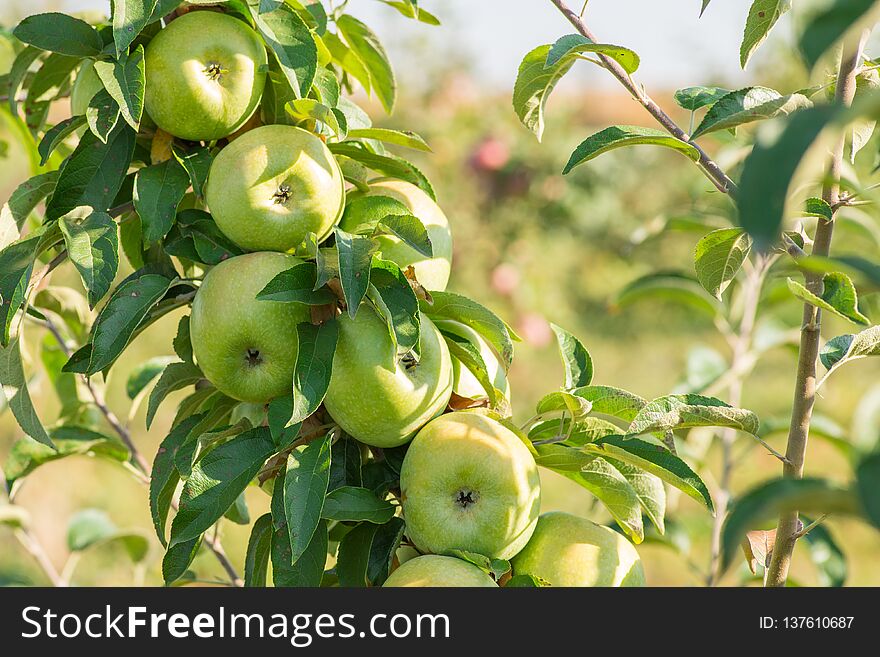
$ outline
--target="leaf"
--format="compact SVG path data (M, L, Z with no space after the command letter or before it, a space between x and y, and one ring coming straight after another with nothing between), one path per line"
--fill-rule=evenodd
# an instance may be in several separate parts
M813 106L812 102L805 96L796 93L784 96L772 89L755 86L732 91L715 102L705 115L692 135L692 139L721 130L732 129L745 124L789 115Z
M566 476L570 473L579 473L597 458L594 454L590 454L567 445L556 443L549 444L536 444L535 449L537 453L535 460L536 464Z
M111 207L116 195L121 187L131 161L135 143L135 132L126 124L117 125L110 133L106 144L102 143L90 132L84 134L76 148L61 170L55 190L46 208L46 217L51 221L59 218L77 207L86 206L101 210Z
M378 498L372 491L361 487L343 486L328 493L324 501L322 517L328 520L339 521L363 521L378 524L385 524L394 516L396 507L389 502Z
M9 245L0 252L0 344L6 347L10 342L10 332L15 315L25 302L25 297L42 237L38 234L32 233L27 237Z
M665 487L662 479L638 466L608 457L604 457L606 461L621 473L631 485L637 496L644 512L655 526L661 535L665 532L665 516L667 496Z
M273 531L272 518L271 513L266 513L256 520L252 528L246 551L245 562L244 583L245 587L265 587L266 583Z
M171 546L181 544L196 538L213 525L235 501L259 471L266 459L273 453L275 446L267 427L258 427L212 449L194 465L181 493L179 510L173 521L171 531Z
M791 9L792 4L791 0L755 0L750 8L746 21L745 29L740 49L740 62L743 69L757 48L766 38L773 27L781 16Z
M19 116L18 109L18 104L19 92L32 64L44 54L41 50L32 46L27 46L17 54L8 73L4 87L5 92L8 94L7 103L11 116Z
M374 257L370 275L370 282L384 308L387 312L398 348L403 351L410 351L419 347L420 325L420 315L418 299L405 275L395 263Z
M119 263L118 254L119 243L116 222L106 212L92 211L84 217L75 217L76 212L60 217L59 224L69 257L79 273L88 294L90 308L94 308L110 289L117 272Z
M202 538L198 538L171 546L167 550L162 563L162 571L166 587L185 575L189 566L197 554L201 546Z
M272 11L260 13L261 4L260 0L247 0L251 15L258 31L275 57L290 87L298 98L307 96L316 74L318 59L317 46L308 27L294 10L283 4L277 4Z
M111 133L118 124L121 114L119 106L106 89L102 89L90 99L86 112L86 119L91 133L102 143L106 144Z
M758 418L752 411L733 407L718 399L693 394L663 396L652 401L640 410L627 430L628 434L642 434L654 432L664 432L701 426L728 427L754 435L758 434L759 424Z
M795 296L809 304L825 310L856 324L865 325L870 325L870 320L859 311L857 293L851 280L847 275L840 272L834 272L823 275L823 290L820 297L809 290L802 284L790 278L787 279L788 288Z
M880 452L874 452L861 460L856 469L856 486L860 499L861 508L870 523L876 528L880 528L880 496L876 493L880 487Z
M170 13L181 4L181 0L112 0L112 15L113 39L117 56L121 55L126 52L131 44L147 25L158 20Z
M743 552L750 570L755 575L758 571L758 566L765 568L769 567L773 549L774 549L776 540L776 529L771 530L754 530L747 532L742 544Z
M150 244L158 241L168 234L174 222L178 207L190 184L190 177L186 170L177 160L172 158L161 163L140 169L135 176L133 196L134 207L141 219L144 243Z
M129 457L128 449L117 440L85 428L68 425L52 428L50 434L54 449L29 438L22 438L14 443L3 466L7 484L10 488L15 481L29 474L42 465L71 455L93 455L124 463Z
M312 537L306 549L296 562L290 561L290 543L283 528L275 531L272 541L273 584L277 587L316 587L320 586L327 558L328 548L328 538L327 523L321 520L318 524Z
M339 334L338 323L332 319L318 326L305 322L297 325L298 352L293 377L293 413L287 425L302 422L318 408L322 402L329 386L335 352Z
M580 53L595 53L606 56L617 62L629 74L634 73L639 67L640 59L637 53L625 47L607 44L596 44L590 39L579 34L571 34L559 38L551 47L546 57L545 68L552 68L565 59L575 60Z
M804 215L825 219L829 221L833 220L834 216L833 210L828 202L820 198L808 198L805 203Z
M303 303L309 305L325 305L336 301L335 295L325 287L315 289L317 281L317 268L314 262L303 262L276 275L257 295L258 300L277 302Z
M577 338L563 328L551 323L551 327L556 335L560 353L565 369L565 381L564 388L568 389L577 388L589 385L593 376L593 363L589 352Z
M433 248L425 226L402 202L389 196L378 194L355 198L346 205L341 224L347 227L351 233L365 235L389 233L394 235L423 255L430 258L433 254Z
M660 272L641 277L627 284L618 294L615 303L618 307L625 307L633 303L647 299L661 299L680 303L700 312L713 319L722 315L723 307L718 300L706 295L704 288L693 278L676 273L666 273Z
M510 564L507 560L490 558L482 554L458 549L449 550L448 555L462 560L476 566L492 577L496 580L510 572L511 568Z
M804 537L812 560L817 569L820 586L831 587L841 587L845 585L848 572L846 556L835 540L830 530L823 523L814 526ZM813 521L807 517L802 517L805 525L812 525Z
M348 532L342 539L339 546L336 569L340 587L363 587L368 585L368 573L373 543L380 526L370 523L361 523Z
M187 209L179 212L164 241L164 248L167 254L214 266L229 258L244 253L241 249L224 235L217 226L211 215L204 211L196 209Z
M193 350L191 341L190 316L182 316L178 324L177 332L173 340L172 344L174 351L181 360L186 362L193 363L194 359Z
M152 391L149 398L146 416L146 427L149 429L162 401L172 392L197 383L204 378L200 369L191 362L172 362L167 365Z
M452 357L464 366L472 373L482 387L491 404L497 404L498 392L493 383L485 362L478 347L468 340L453 333L441 329Z
M178 451L188 439L194 428L204 416L200 415L191 415L175 426L161 443L152 464L149 491L150 512L156 533L163 546L167 545L165 531L167 517L178 484L180 480L180 475L175 465L176 456Z
M207 147L197 148L187 152L176 146L172 146L172 153L175 158L186 170L189 176L194 193L200 198L204 198L204 190L208 175L213 159L210 151Z
M842 488L824 479L811 478L797 479L786 478L770 480L752 489L735 501L731 508L722 530L722 540L721 561L722 567L725 571L734 560L742 539L751 528L782 512L797 510L806 513L831 513L854 514L858 512L858 503L851 491Z
M73 116L58 123L46 132L38 147L38 151L40 155L40 166L44 166L47 162L54 151L60 145L72 134L85 124L86 120L84 116Z
M393 517L386 523L378 527L373 537L370 549L370 554L367 567L367 579L374 586L381 586L389 575L394 558L399 547L405 531L405 524L402 518Z
M436 202L436 194L429 180L414 164L402 158L388 154L382 155L371 152L351 142L328 144L329 149L336 155L352 159L375 171L387 176L396 178L412 183L427 193Z
M337 138L341 139L345 138L346 131L341 127L338 119L332 108L311 98L303 98L290 101L285 104L285 111L298 122L312 119L320 122L327 126Z
M717 87L695 86L677 90L674 94L674 99L676 103L685 110L694 111L713 104L722 97L731 91L725 88Z
M40 443L54 449L53 443L42 424L34 406L27 385L27 378L24 371L21 358L18 335L7 344L0 349L0 383L6 403L11 410L18 424L24 433Z
M714 507L711 496L706 486L697 474L681 459L664 447L634 438L613 435L604 437L583 447L587 453L606 455L642 469L658 477L704 505L714 514Z
M820 11L812 16L809 23L804 27L799 40L799 47L804 56L808 69L812 69L824 53L840 39L857 22L875 5L874 0L833 0L829 3L825 3Z
M576 395L565 391L555 391L544 396L538 403L536 408L536 412L541 415L558 411L568 411L576 421L581 419L589 413L592 407L591 403L587 401L582 397Z
M92 57L102 54L103 42L97 31L85 21L60 13L52 12L30 16L22 20L13 31L13 35L21 41L40 49L78 57Z
M413 0L379 0L383 3L396 9L404 16L418 20L420 22L433 26L440 26L440 20L435 16L424 9L417 6Z
M134 130L138 130L144 107L145 77L144 48L140 44L133 54L119 53L115 62L95 61L94 69L107 91L119 106L122 117Z
M0 249L4 249L12 242L18 239L19 234L27 218L40 202L52 193L57 182L58 176L57 170L33 176L19 185L12 193L0 212Z
M641 503L634 489L623 475L608 462L601 458L595 458L578 473L559 472L588 490L603 503L614 519L628 537L636 544L641 543L644 537Z
M667 133L656 129L625 125L619 125L610 127L592 135L582 142L575 150L563 170L563 174L567 174L576 167L608 151L623 147L637 145L653 145L666 147L680 152L692 160L697 161L701 155L693 145L671 136Z
M378 246L371 238L350 234L338 228L334 229L339 257L339 276L349 315L354 318L369 286L372 258Z
M418 151L431 152L431 149L422 137L415 133L410 131L397 130L382 128L356 128L348 132L348 139L359 139L376 140L391 144L407 147Z
M714 297L721 300L721 296L735 276L750 253L752 240L749 235L739 228L714 230L705 236L697 243L694 254L695 271L700 284Z
M371 86L387 113L391 113L395 103L397 84L388 56L378 38L364 23L349 15L344 14L337 17L335 22L340 33L369 73Z
M513 342L519 339L504 322L491 311L480 304L464 296L449 292L435 291L431 293L433 300L432 304L422 303L422 311L431 318L451 319L470 327L483 337L497 351L506 372L512 362L514 349Z
M828 341L821 350L820 357L822 363L830 372L847 363L864 357L880 355L880 326L874 326L856 334L848 334L835 337Z
M740 224L751 234L759 248L765 248L776 240L783 222L785 205L791 180L806 152L826 125L834 118L838 110L835 106L818 106L798 113L789 118L783 130L771 140L759 140L745 162L738 193L736 199Z
M527 53L519 66L513 93L513 108L521 123L535 134L540 142L544 129L544 112L548 98L561 77L570 69L575 60L571 58L563 59L550 69L544 67L551 49L551 45L542 45Z
M361 470L362 458L359 444L353 439L342 438L333 443L331 450L331 468L329 478L328 489L329 493L344 486L362 487L363 482Z
M296 562L306 550L319 523L329 482L331 449L331 437L327 435L291 452L288 457L283 486L284 513L287 525L287 532L291 550L291 562Z
M99 313L93 325L91 339L91 348L86 375L92 375L110 366L129 344L136 330L151 309L165 294L173 282L159 274L143 274L124 282L115 290L106 304Z

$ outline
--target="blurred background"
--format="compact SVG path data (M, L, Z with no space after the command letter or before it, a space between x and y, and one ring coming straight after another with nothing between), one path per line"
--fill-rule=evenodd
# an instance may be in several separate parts
M350 0L349 11L369 24L384 41L397 68L401 97L392 118L371 106L377 124L417 131L432 145L433 154L407 154L429 175L454 229L455 251L451 289L475 298L503 316L522 336L510 376L515 418L521 422L532 416L536 400L562 383L562 371L549 321L562 325L582 339L594 359L595 383L620 386L647 398L690 389L707 362L729 352L709 319L674 304L654 301L620 304L616 296L629 282L656 270L691 272L693 247L706 230L655 234L667 220L714 215L722 226L731 208L686 159L662 149L628 149L607 155L563 178L560 173L572 149L586 136L613 123L651 125L650 118L599 69L585 62L558 87L549 104L543 145L519 124L509 101L517 67L523 54L572 30L549 2L534 0L424 0L421 4L442 19L443 27L430 27L405 20L389 8L371 0ZM700 0L591 0L588 11L591 26L604 40L633 48L643 58L638 80L684 126L690 117L671 102L674 89L700 84L733 87L759 83L790 92L807 85L787 38L791 31L787 16L745 74L739 67L738 50L749 2L714 2L699 20ZM76 566L73 583L87 585L161 584L161 551L151 529L146 489L116 465L75 456L43 467L28 478L16 501L31 512L33 529L59 570L67 561L66 522L83 508L101 509L120 528L141 530L150 538L152 553L137 569L111 547L89 551ZM678 548L647 542L640 547L650 585L703 585L709 560L710 516L689 499L674 496L670 505ZM844 368L825 389L817 410L844 433L880 431L880 366L864 362ZM747 384L743 405L765 418L788 417L795 363L792 349L767 351ZM849 562L848 585L880 585L880 535L855 521L832 519L826 524ZM106 383L109 404L122 419L130 414L125 382L130 371L147 358L169 354L179 315L171 315L141 334ZM564 510L607 523L605 511L582 488L543 470L544 510ZM43 574L7 530L0 528L0 583L43 584ZM50 10L108 12L107 2L96 0L2 0L0 24L10 26L28 14ZM779 462L758 448L749 452L733 478L735 493L780 472ZM176 397L165 404L150 433L144 430L143 408L128 420L139 448L150 458L171 422ZM817 439L811 446L807 470L825 476L845 478L849 468L838 450ZM0 160L0 200L30 174L13 140ZM225 522L222 539L234 563L243 563L249 528ZM719 469L715 447L694 435L694 449L711 490ZM800 548L792 577L801 585L819 584L821 575L806 550ZM40 411L48 417L58 410L49 381L36 379L30 385ZM8 412L0 416L0 464L20 433ZM777 316L796 328L801 312L793 298L774 309ZM255 488L248 495L252 519L266 511L269 497ZM742 154L728 137L714 145L733 167ZM744 564L728 572L724 584L753 583ZM202 554L192 567L209 575L219 569L209 554ZM850 332L848 325L831 319L826 336ZM67 266L56 273L56 281L79 285ZM9 69L8 57L0 48L0 75ZM776 434L769 442L784 451L784 435ZM868 232L880 232L875 219L865 218Z

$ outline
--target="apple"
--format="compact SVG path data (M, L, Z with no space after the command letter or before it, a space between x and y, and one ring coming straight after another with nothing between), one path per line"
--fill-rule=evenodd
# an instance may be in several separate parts
M530 574L545 580L552 586L569 587L633 587L645 585L645 577L640 558L634 546L620 534L609 528L567 513L553 512L541 515L533 535L521 552L514 557L512 564L514 574Z
M299 259L289 255L271 252L262 252L238 256L219 263L208 272L194 298L190 322L191 340L196 361L207 379L226 395L241 401L256 403L268 401L292 390L292 380L298 349L296 325L310 320L310 310L305 304L276 302L256 300L256 296L274 276L300 263Z
M478 332L466 325L454 320L444 319L439 319L434 322L439 329L465 339L471 343L479 352L485 364L490 380L509 402L510 398L510 389L504 366L493 348ZM487 392L469 369L458 359L452 354L453 382L453 390L457 395L473 399L480 399L487 398Z
M266 125L248 131L223 148L211 164L206 190L206 202L218 226L227 237L245 250L288 251L298 247L310 232L316 233L319 242L329 234L341 215L345 203L344 179L338 163L324 143L315 135L297 127L284 125Z
M173 20L150 41L145 50L146 86L144 100L146 112L159 127L174 136L193 141L207 141L223 138L239 129L251 117L258 105L264 88L268 61L265 46L255 31L245 23L229 15L211 11L192 11Z
M456 549L479 553L491 558L509 559L529 541L538 518L540 503L540 484L537 466L531 452L514 432L495 420L479 412L460 411L443 415L430 422L416 435L405 456L401 470L402 504L407 536L421 551L441 554Z
M433 257L428 258L394 236L384 235L377 237L383 258L393 261L404 270L410 265L414 267L417 280L428 290L442 291L446 289L450 274L452 254L452 238L449 222L442 210L425 192L413 184L395 179L378 179L370 182L370 192L366 195L382 195L391 197L403 203L424 225L432 244ZM354 230L354 226L344 221L339 226L344 230Z
M399 566L386 580L382 587L498 587L491 577L475 565L453 557L433 555L425 555L416 557Z
M411 357L398 355L385 321L369 304L363 303L353 320L347 314L337 317L340 333L330 381L324 403L331 416L345 432L361 442L374 447L395 447L405 444L426 423L446 408L452 389L452 367L447 345L438 330L425 315L421 315L420 360L416 363Z

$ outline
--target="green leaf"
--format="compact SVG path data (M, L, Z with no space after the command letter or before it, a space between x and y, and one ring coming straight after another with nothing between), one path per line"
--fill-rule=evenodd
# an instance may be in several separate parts
M277 302L303 303L309 305L325 305L336 301L335 295L326 287L315 288L317 281L317 268L314 262L303 262L276 275L257 295L258 300Z
M220 231L211 215L204 211L196 209L185 209L178 214L164 241L164 248L167 254L210 265L214 265L236 255L240 255L244 252Z
M742 540L748 531L780 513L795 510L809 514L858 514L860 504L852 492L824 479L810 478L799 479L786 478L770 480L743 494L732 506L722 531L721 567L726 570L736 558Z
M75 132L87 122L85 116L73 116L58 123L46 132L38 147L38 151L40 155L40 166L44 166L47 162L52 154L69 136Z
M591 383L593 376L593 364L592 359L588 351L576 337L561 327L551 323L551 327L556 335L560 353L565 370L565 379L564 388L569 389L587 386Z
M498 392L493 383L486 364L477 346L468 340L453 333L441 329L452 357L459 362L471 372L483 388L491 404L497 404Z
M378 524L385 524L394 516L396 507L389 502L378 498L372 491L361 487L343 486L327 494L323 505L322 517L328 520L339 521L363 521Z
M568 411L574 420L579 420L589 413L592 407L591 403L586 400L582 397L565 391L556 391L548 394L541 398L536 407L536 412L541 415L559 411Z
M138 130L144 107L145 77L144 49L141 44L131 55L124 53L119 54L115 62L95 61L94 69L107 91L119 106L122 117L133 129Z
M267 577L273 531L272 518L271 513L266 513L256 520L253 526L247 546L245 561L244 583L245 587L265 587Z
M9 245L0 252L0 342L4 347L10 343L10 332L13 320L19 309L23 306L27 289L41 240L40 234L32 233L27 237Z
M311 119L319 121L325 125L331 130L333 134L339 138L345 138L345 132L341 127L338 119L332 108L311 98L294 99L285 104L285 111L298 122Z
M121 188L133 155L135 143L135 133L126 123L115 127L110 133L105 144L90 132L84 134L76 148L61 170L54 193L46 208L46 217L51 221L59 218L77 207L86 206L101 210L109 208Z
M4 89L8 95L7 102L11 116L19 116L18 109L18 104L19 92L26 77L33 63L44 54L41 50L32 46L27 46L16 55L7 77Z
M807 303L832 313L856 324L865 325L870 325L870 320L859 311L857 293L851 280L847 275L840 272L827 273L823 278L823 290L821 296L815 294L806 288L803 284L790 278L787 279L788 288L794 295Z
M92 375L110 366L128 345L136 330L148 313L163 297L173 282L159 274L144 274L124 282L115 290L106 304L99 313L92 328L91 349L86 374Z
M571 58L563 59L551 68L546 68L547 57L551 49L551 45L542 45L529 52L520 63L513 93L513 109L524 126L533 132L540 142L544 129L544 112L548 98L561 77L570 69L575 60Z
M436 194L429 180L414 164L402 158L388 154L382 155L371 152L351 142L344 143L328 144L329 149L336 155L352 159L375 171L387 176L400 179L413 184L425 191L436 202Z
M863 459L856 468L856 486L860 499L862 509L867 518L875 528L880 528L880 496L876 493L880 487L880 452L874 452Z
M331 468L329 478L328 491L333 491L346 486L361 487L363 483L361 470L362 458L359 444L353 439L343 437L332 444L331 451Z
M834 217L834 212L828 202L820 198L808 198L805 203L804 215L825 219L830 222Z
M383 128L356 128L348 132L348 139L361 139L376 140L395 145L407 147L418 151L431 152L431 149L421 136L413 132L409 131L396 130Z
M409 351L417 348L419 344L420 328L420 319L419 302L408 280L400 269L395 263L374 256L370 276L370 282L384 310L387 310L390 326L399 349L403 351Z
M847 363L864 357L880 355L880 326L874 326L856 334L848 334L835 337L828 341L821 350L820 357L822 363L830 372Z
M212 449L194 465L181 493L179 510L173 521L171 531L171 546L195 539L215 523L235 501L259 471L265 461L274 451L275 446L267 427L258 427Z
M535 460L537 465L567 476L571 473L580 473L597 458L594 454L587 453L580 449L559 443L535 444L536 455Z
M506 588L540 588L546 585L546 583L542 583L542 580L533 575L527 574L517 574L509 579L504 586Z
M171 546L168 549L163 559L162 566L162 571L166 587L185 575L189 566L197 554L201 546L202 538L198 538Z
M293 563L290 558L290 543L284 528L275 531L272 541L273 584L277 587L316 587L320 586L327 558L328 548L328 537L327 522L320 520L303 554Z
M507 560L490 558L482 554L458 549L453 549L448 551L448 556L455 557L476 566L492 577L496 580L510 572L511 568L510 564Z
M351 48L347 45L334 33L328 32L322 36L323 43L331 53L334 61L344 72L359 82L368 95L371 90L371 75L361 57ZM349 127L353 127L352 121L348 121ZM339 108L345 110L341 102ZM347 100L341 97L341 101ZM367 126L370 120L367 118ZM347 119L351 117L347 114Z
M805 96L797 93L783 96L771 88L755 86L732 91L715 102L705 115L692 135L692 139L720 130L732 129L745 124L789 115L812 106L812 102Z
M392 563L403 537L405 529L405 524L402 518L394 517L388 522L378 527L373 537L367 569L367 579L374 586L381 586L387 578L390 572Z
M619 471L630 484L635 492L645 513L661 535L665 532L666 490L662 479L640 467L629 463L608 457L604 457L606 461Z
M641 409L628 428L627 433L632 435L656 432L664 432L701 426L728 427L754 435L759 431L759 419L752 411L733 407L718 399L694 394L664 396L653 400Z
M305 322L297 325L298 351L293 377L293 412L288 425L302 422L318 408L322 402L329 386L333 363L339 332L338 323L332 319L318 326Z
M351 234L338 228L334 229L339 257L339 276L349 315L354 318L369 286L372 258L377 249L375 241L370 238Z
M824 53L845 35L847 31L867 13L875 4L875 0L833 0L829 3L825 3L820 11L812 16L809 23L805 26L801 34L799 44L808 68L812 69Z
M97 31L85 21L60 13L52 12L30 16L21 21L13 31L14 36L23 42L40 49L78 57L92 57L102 54L103 42Z
M697 161L700 156L698 151L692 144L680 140L660 130L636 126L621 125L610 127L592 135L582 142L575 150L563 170L563 174L567 174L576 167L608 151L623 147L637 145L653 145L666 147L680 152L692 160Z
M172 145L172 152L177 161L185 168L190 178L192 186L194 192L199 198L203 198L205 185L213 159L211 152L207 147L196 148L187 152L175 145Z
M149 499L151 516L156 533L163 546L167 545L165 530L168 514L178 484L180 480L180 474L175 465L178 450L184 445L195 427L205 416L201 414L188 416L181 423L174 427L161 443L152 464L150 482Z
M435 16L424 9L417 6L415 2L411 0L406 1L396 0L379 0L383 3L394 8L404 16L418 20L420 22L433 26L440 26L440 20Z
M123 55L130 45L147 25L156 21L170 13L181 4L181 0L112 0L112 7L113 39L117 56Z
M70 259L76 268L88 293L89 305L92 309L108 292L115 278L119 266L118 251L119 244L116 222L106 212L92 211L84 217L76 217L76 211L60 218L59 224Z
M760 248L765 248L776 240L783 222L785 205L791 180L806 152L826 125L834 118L839 110L833 106L819 106L797 113L789 118L783 130L772 139L759 140L745 162L736 199L740 224L750 233Z
M40 202L52 193L57 182L58 176L57 170L33 176L19 185L12 193L0 211L0 249L5 249L9 244L18 239L20 231L28 217Z
M86 119L91 133L102 143L106 144L111 133L119 122L121 112L118 104L105 89L101 89L90 100L86 112Z
M21 358L18 335L7 344L0 349L0 384L6 402L23 432L35 440L54 449L53 443L42 424L31 399Z
M725 88L717 87L695 86L677 90L674 94L674 101L682 108L690 111L694 111L713 104L722 97L731 91Z
M579 472L559 472L568 478L588 490L605 505L608 511L627 536L636 544L641 543L644 537L644 529L641 504L638 495L626 478L608 462L602 458L595 458Z
M423 255L430 258L433 254L433 247L425 226L402 202L389 196L379 194L358 197L350 201L346 206L341 224L348 227L353 234L392 234Z
M766 38L773 27L781 16L791 9L792 4L791 0L754 0L747 17L743 38L740 49L740 64L744 68L755 51Z
M291 563L296 562L305 552L319 524L329 481L331 449L331 437L327 435L293 451L288 456L283 488L284 513L287 525L287 531L291 552Z
M146 426L149 428L162 401L172 392L195 384L204 377L200 369L191 362L172 362L167 365L155 386L150 394L146 416Z
M696 246L694 254L695 273L702 287L714 297L720 300L721 296L735 276L750 253L752 241L749 235L739 228L731 228L712 231L701 239Z
M490 310L478 303L464 296L449 292L432 292L433 304L422 303L422 311L431 318L451 319L470 327L478 333L490 343L501 357L501 361L506 372L512 362L514 349L513 342L519 339L506 324Z
M339 546L336 569L340 587L363 587L368 585L368 573L373 543L380 526L372 523L361 523L348 532L342 539Z
M706 486L697 474L681 459L664 447L634 438L613 435L602 438L595 442L584 445L583 449L587 452L611 457L642 469L680 490L705 506L714 514L714 507L711 496Z
M258 31L275 57L289 85L297 97L306 97L313 83L316 73L318 61L317 46L308 27L294 10L283 4L277 4L272 11L260 13L261 0L247 0L251 15Z
M704 288L693 278L676 273L669 273L659 272L641 277L629 283L619 292L615 302L618 307L626 307L636 302L648 299L666 300L680 303L700 312L713 319L722 315L723 307L718 300L706 295Z
M135 176L133 199L134 207L141 219L144 243L148 244L156 242L166 236L173 225L178 206L183 198L190 184L190 177L186 170L174 157L161 163L140 169Z
M336 24L339 31L351 49L357 56L369 74L371 86L387 113L391 113L395 103L397 84L388 56L378 38L364 23L349 15L344 14L336 17Z
M125 462L129 456L128 449L117 440L78 426L65 425L51 429L50 434L54 449L29 438L22 438L14 443L3 467L9 488L17 480L29 474L43 464L73 455L92 455L107 458L114 461Z
M545 69L552 68L558 65L562 60L567 59L575 60L580 53L595 53L607 56L617 62L627 73L632 74L638 69L640 62L638 54L627 48L620 46L608 44L597 44L590 39L579 34L571 34L559 38L551 47L546 58Z
M816 567L820 585L826 587L841 587L845 585L848 572L846 556L835 540L830 530L825 525L819 524L814 526L804 537L810 553L811 559ZM810 525L814 522L807 517L803 517L804 525Z
M181 360L190 363L194 362L193 350L191 341L190 320L190 316L182 316L178 324L177 332L173 340L172 344L174 351Z

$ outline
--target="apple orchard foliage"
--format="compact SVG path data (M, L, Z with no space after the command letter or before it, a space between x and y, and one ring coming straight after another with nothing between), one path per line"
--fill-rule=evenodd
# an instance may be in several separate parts
M407 499L419 499L419 517L443 537L447 498L438 496L436 519L424 508L431 477L422 469L405 495L400 484L412 435L440 411L444 422L473 422L477 413L490 442L504 443L524 473L545 467L586 488L605 506L623 537L589 523L564 530L639 559L632 545L665 531L667 485L717 513L705 482L674 449L690 428L709 426L757 437L762 427L754 413L702 394L676 394L648 400L626 390L593 383L593 359L578 338L554 325L566 376L563 385L541 399L533 417L523 426L513 424L506 376L518 337L500 317L466 296L444 291L451 248L430 180L396 151L430 148L416 133L378 128L350 96L358 87L373 95L390 114L397 94L394 72L377 35L352 15L317 2L114 0L110 20L96 25L59 13L31 16L15 27L17 58L4 80L7 112L32 150L34 175L14 191L0 215L0 380L9 407L24 434L3 466L9 490L40 465L69 455L90 454L122 464L150 484L150 509L157 536L166 549L162 570L167 583L198 578L189 566L201 549L219 552L216 526L228 521L252 526L245 564L237 564L247 586L264 586L270 569L275 586L374 586L411 579L418 565L462 585L536 586L553 582L532 569L560 570L560 563L520 568L491 514L457 545L431 545L445 556L398 566L402 547L423 547L407 532ZM759 246L778 244L783 209L754 201L766 192L785 198L788 178L765 190L779 148L796 164L807 145L791 144L799 120L815 132L842 115L837 107L811 107L810 91L785 94L759 87L730 91L696 86L679 92L675 100L690 112L706 109L693 137L793 113L777 145L756 147L741 176L742 226L710 232L696 249L697 285L668 285L711 313ZM267 131L280 135L282 152L307 141L327 156L346 182L330 224L279 242L243 191L239 204L221 209L247 174L233 158L221 178L222 163L251 142L271 146ZM257 43L243 87L201 125L194 107L209 103L204 96L187 97L169 81L150 78L178 53L150 49L186 22L220 21L223 16ZM133 409L144 401L148 427L169 392L185 390L170 430L149 466L100 396L100 382L140 332L165 315L197 304L181 318L170 358L154 358L135 369L126 385ZM743 497L725 527L724 562L729 564L740 540L763 516L811 496L834 501L834 508L809 509L863 514L877 525L877 457L860 458L855 485L845 488L823 480L778 481ZM514 108L524 124L541 137L547 95L578 58L601 53L635 73L640 59L632 50L571 35L527 54L514 89ZM208 359L249 318L257 318L287 346L286 393L270 398L238 394L235 383L269 356L258 349L239 348L240 375L206 377ZM574 150L566 172L611 149L640 143L670 147L697 161L695 146L658 130L616 125L590 137ZM42 363L62 403L59 418L39 418L27 388L32 368L20 356L24 334L39 333ZM829 270L821 299L790 279L791 294L861 325L867 325L848 275ZM71 526L71 549L82 550L98 540L121 540L135 562L147 555L144 536L119 531L102 515L84 511ZM494 519L520 514L527 536L535 529L540 497L537 476L514 477L498 459L491 469L514 481ZM831 370L852 359L879 353L875 327L829 340L822 362ZM256 261L250 246L288 252L289 264L243 296L236 282L259 280L257 264L221 281L221 270ZM272 211L288 208L287 225L303 226L302 207L330 198L318 184L299 196L284 184L272 188ZM437 389L430 401L407 396L380 375L385 370ZM252 521L243 494L253 484L271 495L271 512ZM213 272L228 305L209 305L199 318L200 290ZM414 0L386 1L385 5L426 25L439 23ZM73 266L87 294L48 284L54 269ZM74 115L53 125L46 124L53 103L70 95ZM296 310L304 321L275 323L266 305ZM621 584L624 577L587 573L575 584ZM241 73L210 62L196 73L216 79ZM454 503L480 507L479 490L459 489ZM519 563L545 563L541 547L530 543ZM23 523L11 502L0 509L0 523ZM876 278L876 265L852 258L843 264ZM832 209L811 198L804 216L826 216ZM552 551L569 538L561 532L540 532ZM783 238L803 249L804 231ZM760 32L745 48L745 60L763 38ZM468 465L468 441L455 456Z

